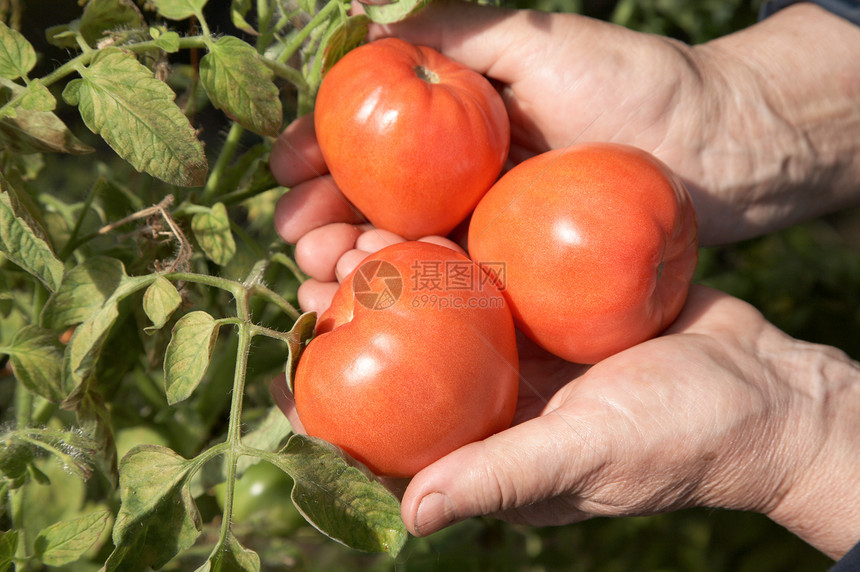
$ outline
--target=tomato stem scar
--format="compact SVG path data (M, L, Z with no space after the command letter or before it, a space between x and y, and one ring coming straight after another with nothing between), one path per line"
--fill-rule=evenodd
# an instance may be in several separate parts
M439 83L439 78L438 74L433 71L428 69L423 66L415 66L414 70L417 76L427 82L433 84Z

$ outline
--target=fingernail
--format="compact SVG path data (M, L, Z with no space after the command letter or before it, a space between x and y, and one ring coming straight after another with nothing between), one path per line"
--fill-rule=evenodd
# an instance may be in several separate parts
M451 524L455 519L455 513L453 504L447 496L442 493L435 492L427 495L422 499L417 510L414 522L414 529L418 536L425 536L437 531Z

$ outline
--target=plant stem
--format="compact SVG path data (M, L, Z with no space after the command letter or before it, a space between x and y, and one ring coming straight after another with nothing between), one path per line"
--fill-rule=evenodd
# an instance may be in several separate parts
M65 261L72 253L77 245L77 240L84 220L88 212L95 197L98 193L107 183L105 178L102 175L91 188L81 210L81 212L76 221L75 225L70 234L68 239L59 255L60 261Z
M246 295L236 300L237 312L244 321L238 325L238 344L232 396L228 425L226 458L227 472L223 519L217 546L224 546L230 532L232 520L233 499L237 474L237 465L241 449L241 423L245 383L251 342L253 337L252 326L249 319L248 303Z
M242 136L244 129L237 123L233 123L215 164L209 175L202 193L201 200L204 204L211 204L217 194L222 178L227 167L230 163L234 155Z
M327 20L332 13L339 8L340 0L329 0L325 6L292 38L278 57L277 62L282 64L289 60L300 47L313 30Z

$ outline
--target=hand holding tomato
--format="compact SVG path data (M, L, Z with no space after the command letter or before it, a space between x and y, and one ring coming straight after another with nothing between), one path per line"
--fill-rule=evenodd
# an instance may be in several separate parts
M514 324L503 297L481 269L463 254L442 246L419 242L406 242L385 247L367 258L343 281L329 309L318 317L316 335L301 355L293 386L296 410L306 433L333 442L380 476L409 477L458 447L485 438L508 427L513 419L518 393L518 365Z

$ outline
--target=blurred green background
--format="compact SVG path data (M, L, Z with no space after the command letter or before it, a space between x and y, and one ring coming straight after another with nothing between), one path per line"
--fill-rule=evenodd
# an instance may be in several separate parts
M263 499L244 521L237 519L236 530L244 545L259 552L265 570L395 570L510 571L659 572L813 572L827 570L831 561L761 515L699 509L658 516L616 520L600 519L568 526L541 529L508 525L492 519L473 519L424 539L412 539L394 562L386 556L364 555L338 545L301 522L285 495L289 484L262 469L251 472L243 479L250 507L254 498ZM696 279L749 301L785 332L800 339L838 346L855 358L860 358L860 212L853 210L802 224L770 236L727 247L703 249ZM697 44L755 23L760 3L730 0L505 0L505 5L551 11L575 11L637 29ZM76 0L25 0L24 33L35 41L46 27L73 19L80 12ZM74 186L76 161L66 159L57 173L57 192L78 192ZM224 28L229 26L226 0L211 0L205 12L215 21L222 10ZM216 495L199 499L204 520L218 513ZM39 46L47 55L42 64L53 65L50 47ZM185 562L175 562L172 569L185 570Z

